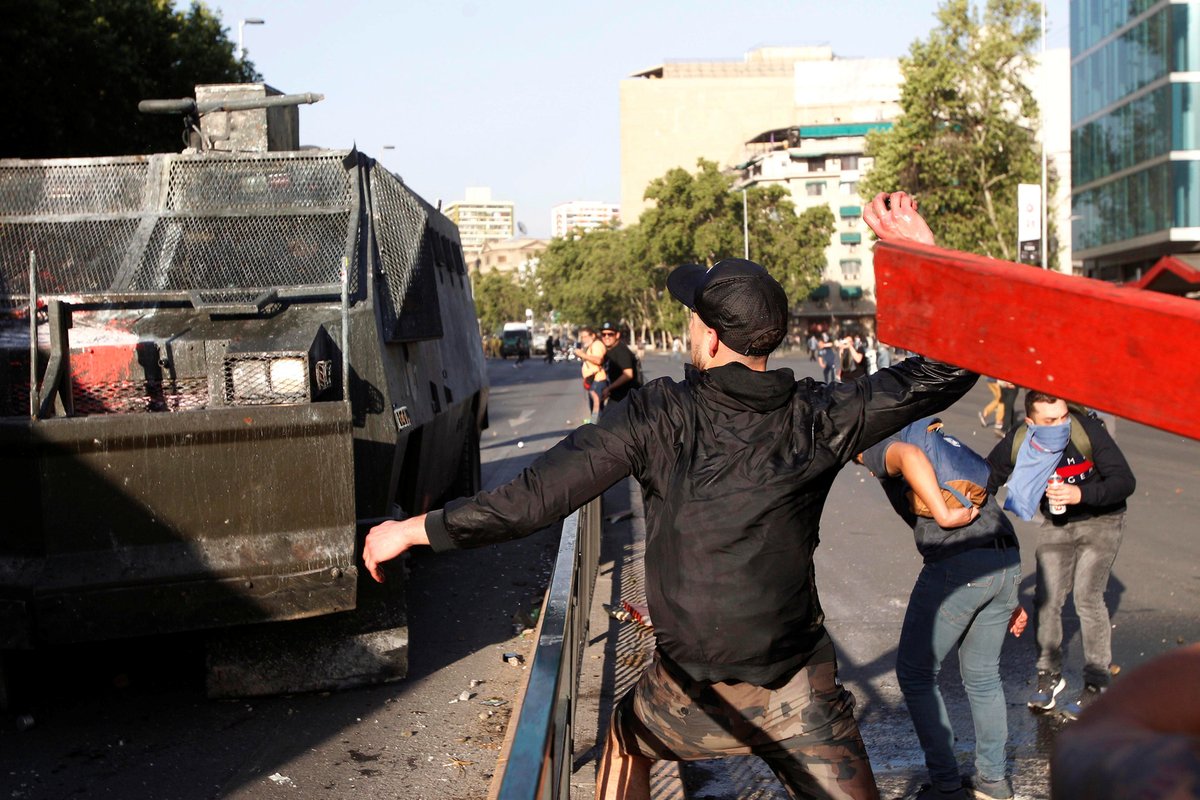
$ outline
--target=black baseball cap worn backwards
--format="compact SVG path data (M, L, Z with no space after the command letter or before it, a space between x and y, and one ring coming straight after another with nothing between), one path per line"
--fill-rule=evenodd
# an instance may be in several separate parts
M737 353L749 356L766 356L777 348L786 334L788 323L788 300L782 287L760 264L744 259L733 258L721 260L708 269L698 264L686 264L678 267L668 276L667 287L673 296L698 315L705 324L717 331L719 340Z

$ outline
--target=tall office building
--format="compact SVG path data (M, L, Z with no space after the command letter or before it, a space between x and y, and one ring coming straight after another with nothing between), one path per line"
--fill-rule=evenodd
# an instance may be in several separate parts
M572 201L554 206L551 210L551 235L555 238L563 238L573 231L587 232L612 223L619 222L620 216L620 206L596 201Z
M1135 281L1162 256L1172 254L1191 261L1200 246L1200 2L1169 2L1165 0L1072 0L1070 7L1072 95L1071 102L1073 247L1086 275L1116 282Z
M465 200L451 202L444 210L445 215L458 226L463 251L468 263L476 260L486 242L510 239L516 234L514 202L493 200L490 188L482 187L467 188Z
M636 222L647 205L644 195L648 183L675 167L694 172L701 157L724 167L741 163L744 144L763 132L807 125L826 125L888 121L898 113L899 75L897 59L837 59L829 46L808 47L767 47L751 51L738 61L673 61L636 73L620 82L621 174L621 213L626 224Z

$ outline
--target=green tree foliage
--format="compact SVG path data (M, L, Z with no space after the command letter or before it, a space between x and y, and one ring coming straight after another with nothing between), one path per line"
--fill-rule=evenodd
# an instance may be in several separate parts
M142 115L136 108L141 99L193 96L195 84L251 81L260 79L250 62L239 62L218 14L196 1L185 11L175 11L171 0L13 0L6 4L0 32L0 57L4 78L0 86L0 108L4 109L8 122L0 127L0 157L60 157L170 152L182 149L182 121L175 117Z
M643 214L641 224L647 244L646 255L652 263L663 265L657 286L663 289L669 268L681 263L712 264L724 258L741 257L745 251L743 228L743 199L741 193L731 191L733 179L719 172L715 163L701 158L696 175L676 168L650 184L645 195L657 203ZM811 208L798 216L786 188L777 185L749 188L746 198L750 258L764 265L781 283L796 303L817 285L826 260L824 252L834 231L834 217L826 206Z
M685 263L712 264L724 258L743 256L743 194L732 191L732 178L721 173L714 162L701 159L695 174L676 167L649 184L645 196L655 202L643 215L639 223L623 229L605 229L553 241L542 256L537 276L552 306L565 319L577 324L596 324L604 320L626 322L640 339L659 333L678 335L687 330L687 311L666 292L666 277L675 266ZM797 302L819 283L827 248L834 229L833 215L825 206L811 209L798 216L785 188L776 186L749 188L746 199L749 213L750 256L771 271Z
M773 185L766 187L753 187L747 194L747 209L749 220L750 257L767 268L783 286L793 304L800 303L821 281L821 275L826 262L825 253L835 229L833 212L825 205L814 206L797 215L789 194L782 186Z
M891 130L869 134L866 154L875 158L874 166L859 185L865 199L880 191L904 190L914 195L941 246L1012 260L1016 258L1017 184L1040 182L1039 110L1030 90L1023 82L1034 63L1033 48L1040 36L1039 6L1037 0L986 0L982 10L968 0L946 0L937 12L938 24L926 40L914 42L900 66L904 79L900 102L902 115Z
M632 233L627 230L603 228L587 233L553 240L540 258L538 277L548 300L561 317L577 324L597 325L603 321L632 320L634 299L645 280L634 267L629 246Z
M741 210L741 195L731 193L732 179L719 171L716 162L701 159L697 162L698 172L694 174L677 167L649 183L644 197L656 203L643 213L640 223L646 236L647 256L656 263L672 266L685 263L711 264L723 258L742 254Z
M477 315L483 331L498 331L506 321L525 321L525 309L531 307L529 292L519 281L509 274L493 271L474 279L473 289Z

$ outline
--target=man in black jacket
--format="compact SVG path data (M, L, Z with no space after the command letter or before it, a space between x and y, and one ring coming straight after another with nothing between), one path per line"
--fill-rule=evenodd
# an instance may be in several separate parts
M764 759L794 797L875 798L879 795L853 714L854 698L837 682L835 650L825 628L812 565L822 507L838 471L858 453L909 423L950 406L975 383L976 374L916 357L855 382L832 385L795 378L789 369L766 371L767 358L788 332L788 303L782 288L759 264L730 258L706 270L696 264L677 268L667 280L670 292L690 309L691 361L683 383L665 378L650 382L592 424L575 430L505 487L448 503L444 510L372 528L364 547L364 562L375 579L383 579L379 564L420 543L443 549L474 547L528 535L564 517L631 473L640 482L646 506L646 591L657 640L655 660L615 709L597 779L597 798L648 798L650 766L655 759L687 760L753 753ZM875 197L863 216L880 237L932 242L932 235L906 194Z
M1062 611L1067 594L1073 592L1076 610L1079 616L1085 664L1082 690L1075 700L1065 706L1062 714L1072 720L1110 684L1111 644L1111 622L1103 595L1123 536L1127 498L1137 485L1126 459L1101 422L1085 414L1071 414L1066 401L1031 389L1025 396L1026 424L1037 426L1080 426L1085 437L1074 431L1053 472L1063 481L1045 488L1039 506L1044 518L1038 534L1035 604L1035 637L1038 649L1037 684L1027 703L1035 712L1055 709L1058 695L1067 687L1062 674ZM1008 481L1014 470L1013 440L1025 426L1020 425L1010 429L988 456L991 474L987 491L992 494Z
M599 336L607 349L604 365L604 369L608 377L608 385L602 392L601 398L605 408L611 403L621 402L633 389L640 387L639 368L635 354L622 340L622 334L619 327L607 321L601 325Z

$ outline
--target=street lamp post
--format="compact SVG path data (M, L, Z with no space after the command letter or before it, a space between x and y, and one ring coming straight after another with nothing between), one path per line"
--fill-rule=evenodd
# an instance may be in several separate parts
M247 25L265 25L265 20L258 18L247 18L239 20L238 31L238 61L244 60L244 27Z

